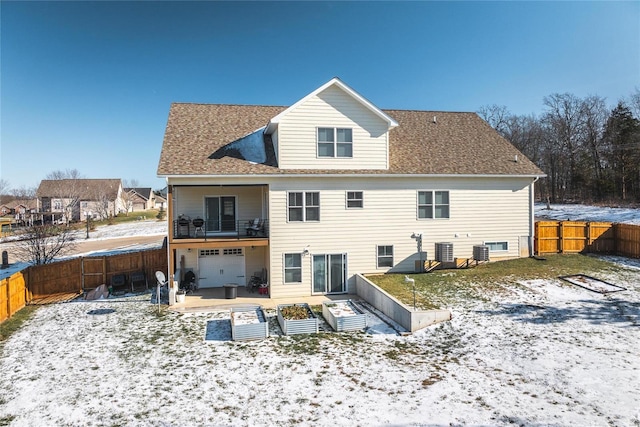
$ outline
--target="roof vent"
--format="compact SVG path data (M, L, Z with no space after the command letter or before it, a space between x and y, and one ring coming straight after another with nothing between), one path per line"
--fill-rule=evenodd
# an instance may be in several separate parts
M516 162L517 164L518 160L518 155L516 155L518 154L514 155L514 162Z
M437 123L437 118L434 114L433 119L433 123Z

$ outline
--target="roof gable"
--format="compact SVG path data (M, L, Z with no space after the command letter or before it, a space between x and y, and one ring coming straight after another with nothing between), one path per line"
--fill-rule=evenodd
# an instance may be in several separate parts
M387 123L389 130L397 126L397 122L358 93L335 76L333 79L321 86L280 113L271 119L265 129L265 133L273 133L282 118L291 112L328 88L334 86L340 89L381 119Z
M123 191L129 193L133 192L134 193L135 193L141 197L146 200L150 200L152 193L152 189L149 187L132 187L130 188L124 188Z

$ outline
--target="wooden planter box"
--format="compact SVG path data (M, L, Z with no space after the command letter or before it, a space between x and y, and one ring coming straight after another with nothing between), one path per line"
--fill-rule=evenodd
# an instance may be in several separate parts
M285 335L289 335L311 333L317 333L319 330L319 324L317 316L312 312L308 304L303 303L301 304L282 304L277 306L277 315L278 321L282 330ZM290 307L293 306L304 307L307 311L308 317L307 319L295 320L285 319L282 314L282 309L286 307Z
M251 308L232 308L230 309L232 339L235 341L240 340L254 340L266 338L269 336L269 330L267 317L261 307L255 307Z
M335 331L360 330L366 328L367 323L366 318L366 314L359 309L349 300L338 300L340 301L323 302L323 315L325 319Z

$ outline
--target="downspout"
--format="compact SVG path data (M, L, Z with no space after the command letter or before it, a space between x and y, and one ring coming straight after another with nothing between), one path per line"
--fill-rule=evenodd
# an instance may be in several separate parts
M534 191L534 185L541 177L537 176L530 185L529 197L530 199L530 216L529 220L530 224L529 225L530 229L529 234L529 256L532 257L534 256L534 241L535 225L535 221L534 216L535 218L534 200L535 196Z

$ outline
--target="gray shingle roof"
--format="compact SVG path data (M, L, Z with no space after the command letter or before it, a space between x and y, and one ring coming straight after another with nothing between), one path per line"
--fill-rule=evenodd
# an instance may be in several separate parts
M212 154L224 146L266 125L271 119L287 107L214 104L194 104L174 103L170 110L157 172L160 176L191 175L286 174L365 174L512 175L541 176L545 174L476 114L470 113L399 110L382 110L399 123L398 127L390 131L389 152L390 166L388 170L337 170L283 169L263 164L256 164L237 158L225 157L218 159L210 158ZM519 161L514 161L516 154Z

